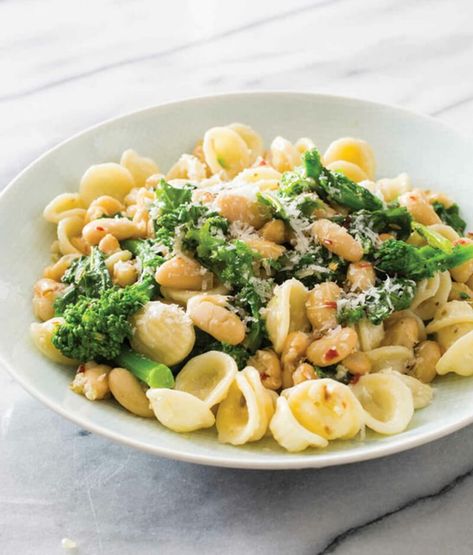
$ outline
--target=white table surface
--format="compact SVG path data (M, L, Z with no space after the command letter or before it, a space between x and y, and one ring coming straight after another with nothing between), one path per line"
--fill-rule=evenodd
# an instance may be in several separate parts
M196 95L236 90L293 89L356 96L400 105L439 117L467 134L473 134L473 4L468 0L317 0L241 0L237 2L124 0L0 0L0 188L6 185L17 172L45 150L83 128L119 114L164 101ZM473 426L421 448L376 461L329 469L277 472L208 468L156 458L94 436L56 415L21 390L4 371L0 370L0 551L1 555L64 554L60 539L67 536L79 544L76 553L129 555L206 553L291 554L473 554L471 507L473 503Z

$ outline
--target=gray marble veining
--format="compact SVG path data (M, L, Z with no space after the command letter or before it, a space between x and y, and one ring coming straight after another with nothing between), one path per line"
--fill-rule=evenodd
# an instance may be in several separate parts
M355 96L397 104L434 115L470 135L473 131L473 34L471 27L473 4L468 0L420 0L416 2L388 0L309 0L220 3L215 0L161 2L104 0L65 2L58 0L5 0L0 3L0 188L37 155L75 132L104 119L151 104L194 95L245 89L297 89ZM0 554L64 554L60 538L69 537L78 543L77 554L119 553L124 555L208 553L303 554L473 554L471 507L473 500L473 427L467 428L432 444L387 458L349 466L316 470L272 472L208 468L165 460L125 448L81 430L33 400L0 370Z

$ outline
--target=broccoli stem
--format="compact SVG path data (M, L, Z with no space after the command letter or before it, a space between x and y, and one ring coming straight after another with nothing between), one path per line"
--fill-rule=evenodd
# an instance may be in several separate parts
M170 368L163 364L152 360L136 352L129 348L123 348L115 362L131 372L138 378L144 382L152 388L172 388L174 385L174 378Z

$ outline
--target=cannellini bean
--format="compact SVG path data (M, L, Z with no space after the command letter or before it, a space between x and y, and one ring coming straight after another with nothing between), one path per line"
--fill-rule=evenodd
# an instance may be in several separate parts
M110 391L117 402L130 412L138 416L150 418L154 416L154 413L150 407L149 401L142 386L135 376L126 369L117 367L111 370L108 376L108 380Z
M453 279L458 282L464 283L468 281L473 274L473 260L470 260L462 264L451 269L450 273ZM458 245L471 245L473 242L473 240L466 238L461 238L454 242Z
M97 245L106 235L111 234L119 241L130 238L144 236L138 225L126 218L100 218L102 219L95 220L85 225L82 231L83 238L91 245Z
M358 262L363 257L363 249L361 244L349 234L347 230L335 223L325 219L320 219L313 224L312 229L313 236L325 247L330 251L350 262Z
M239 221L250 225L256 229L260 228L267 222L269 218L267 209L260 203L243 195L230 192L226 192L217 196L216 203L221 215L231 222Z
M86 221L88 222L102 218L104 216L112 216L121 212L124 210L124 205L120 201L115 198L110 196L104 195L92 201L92 202L87 210L86 217Z
M419 326L417 320L411 317L406 317L395 320L393 324L387 327L383 340L380 345L384 346L399 345L412 349L419 341Z
M447 209L451 207L454 203L454 201L449 197L443 193L428 191L427 192L427 198L430 203L439 203L443 205Z
M95 199L104 195L112 196L122 202L124 198L136 184L131 173L124 167L115 163L104 163L89 167L83 176L80 183L80 194L83 201L88 205Z
M285 389L294 386L293 378L293 374L300 362L304 358L307 349L310 343L310 336L306 333L300 331L296 331L288 334L288 335L285 341L281 355L281 360L283 368L282 380L283 388Z
M61 279L65 272L69 267L74 259L75 259L81 256L77 253L75 254L70 254L62 256L59 260L52 265L45 268L43 272L43 277L57 281Z
M180 255L176 255L157 268L155 275L155 279L158 284L165 287L170 287L174 289L189 290L207 290L213 288L213 274L207 270L195 260Z
M307 316L314 330L321 331L337 327L337 320L336 316L337 312L337 300L340 296L341 290L335 282L326 282L314 286L314 287L309 293L305 304Z
M196 327L204 331L219 341L233 345L240 344L245 338L246 331L245 324L240 320L238 316L220 304L226 298L216 295L209 296L203 295L199 295L190 299L187 304L187 313Z
M343 160L337 160L327 165L327 169L341 173L345 175L349 179L357 183L368 180L367 174L357 165L351 162Z
M285 249L284 247L273 242L262 239L256 238L254 239L247 239L244 241L251 249L255 251L259 254L264 258L276 260L284 253Z
M120 250L120 245L117 239L111 234L107 234L106 236L101 239L98 245L99 249L105 254L109 255L119 250Z
M317 379L318 377L313 366L307 363L302 363L297 367L292 376L293 381L294 385L298 385L298 384L303 382L309 380Z
M363 352L359 351L355 351L347 356L342 362L343 366L346 367L349 373L356 375L362 375L370 372L372 368L371 362L368 356Z
M351 291L364 291L375 285L376 276L372 263L365 261L350 263L347 272L347 281Z
M307 349L307 357L314 365L323 367L338 363L347 357L356 347L358 340L357 333L351 328L345 327L340 327L331 331L325 336L320 339L316 340L309 345Z
M33 290L34 294L33 299L33 311L36 317L41 320L44 321L54 317L55 312L54 307L54 303L56 299L64 289L65 285L51 279L46 278L42 278L35 283Z
M273 219L265 224L260 231L262 238L268 241L271 241L277 244L281 244L285 242L286 238L286 232L285 225L283 221L278 219Z
M160 173L160 170L156 163L150 158L140 156L136 151L129 149L123 152L119 163L128 170L133 177L136 186L143 187L150 176Z
M415 221L425 225L429 225L441 223L441 220L432 206L423 196L420 191L411 191L403 194L399 196L398 201L400 205L405 207L410 213Z
M280 389L282 382L281 366L278 355L271 349L266 349L262 350L257 350L255 354L251 357L249 359L247 364L257 369L260 375L262 383L267 389L276 390Z
M414 377L415 377L424 383L430 383L437 376L436 366L442 355L440 347L435 341L425 340L427 341L420 342L415 351L415 364L412 373Z
M112 279L113 283L121 287L124 287L135 283L138 277L138 272L136 266L132 262L128 261L118 261L113 265Z
M70 387L74 392L85 396L87 399L92 401L99 400L109 397L110 391L108 378L111 367L106 365L100 365L93 362L89 362L84 365L79 366L75 377Z

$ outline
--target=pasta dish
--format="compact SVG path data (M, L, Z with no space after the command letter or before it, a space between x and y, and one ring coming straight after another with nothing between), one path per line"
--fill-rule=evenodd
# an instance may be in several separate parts
M91 401L113 398L133 415L155 419L174 432L189 432L215 426L219 441L239 446L270 435L285 449L294 453L310 447L325 448L331 440L362 437L366 427L380 434L397 434L407 429L415 411L433 402L432 380L451 372L465 376L473 374L473 241L465 232L466 226L454 201L440 192L415 187L407 174L377 179L374 153L366 141L353 138L336 139L321 155L310 138L301 138L293 143L278 135L265 150L261 136L247 125L236 123L207 130L190 154L183 154L165 174L152 159L126 149L119 161L90 166L81 178L78 192L60 194L45 207L44 218L58 229L51 250L52 260L34 286L33 311L39 321L30 325L34 344L50 360L76 368L70 389Z

